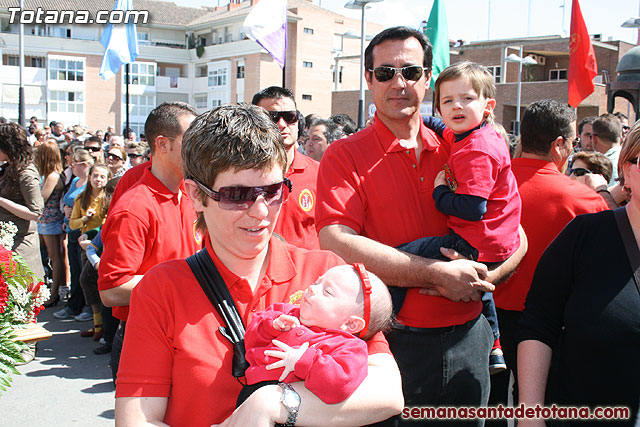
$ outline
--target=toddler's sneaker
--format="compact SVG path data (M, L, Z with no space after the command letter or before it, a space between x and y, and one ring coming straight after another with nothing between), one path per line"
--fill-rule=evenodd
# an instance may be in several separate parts
M490 376L506 370L507 368L503 353L501 348L495 348L490 353L489 364L489 368Z

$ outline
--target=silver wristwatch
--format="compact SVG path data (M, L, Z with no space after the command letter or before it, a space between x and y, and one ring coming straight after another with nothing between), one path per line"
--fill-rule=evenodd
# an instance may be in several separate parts
M290 384L280 382L278 385L282 388L281 402L288 411L288 417L285 423L279 425L286 426L295 426L301 401L299 394L296 392Z

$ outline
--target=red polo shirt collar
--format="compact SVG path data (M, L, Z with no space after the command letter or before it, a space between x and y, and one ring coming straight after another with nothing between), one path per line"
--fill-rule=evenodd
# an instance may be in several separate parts
M398 139L379 118L376 112L373 128L374 131L377 135L382 147L386 153L397 152L406 150L406 148L400 145L400 143ZM420 123L420 128L419 132L423 142L423 150L434 151L440 143L435 137L433 131L430 135L428 128L423 123L421 118Z

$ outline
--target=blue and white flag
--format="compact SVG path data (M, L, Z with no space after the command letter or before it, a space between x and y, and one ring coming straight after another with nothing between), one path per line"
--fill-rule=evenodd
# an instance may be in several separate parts
M255 41L267 51L283 69L285 64L287 41L287 0L260 0L253 8L243 23L242 31L251 39Z
M107 24L100 41L105 48L105 51L99 74L104 80L108 80L118 72L123 64L132 63L139 54L136 28L134 22L130 22L126 24ZM117 0L113 10L121 10L123 11L132 10L133 3L132 0Z

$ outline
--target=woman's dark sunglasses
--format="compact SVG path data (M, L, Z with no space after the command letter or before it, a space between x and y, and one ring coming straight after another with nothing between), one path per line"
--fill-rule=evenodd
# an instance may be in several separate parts
M298 121L298 111L266 111L269 115L273 122L278 123L280 118L284 119L287 124L292 125Z
M122 161L123 159L115 154L109 153L108 155L107 153L107 158L113 160L118 160Z
M99 147L85 146L83 148L88 151L97 152L101 150L103 148Z
M292 184L290 180L286 178L282 181L271 185L250 187L236 186L222 187L216 192L199 181L195 179L194 180L201 190L205 192L211 199L218 202L221 209L230 210L246 210L250 208L259 196L263 196L267 205L278 205L284 202L287 198L292 189Z
M573 175L578 177L583 176L587 174L591 174L593 172L585 168L572 168L570 169L569 170L569 175Z
M426 69L424 67L416 65L412 65L414 66L409 66L398 68L386 66L380 66L368 71L372 72L377 81L381 82L385 82L391 80L399 71L405 80L417 81L422 77Z

